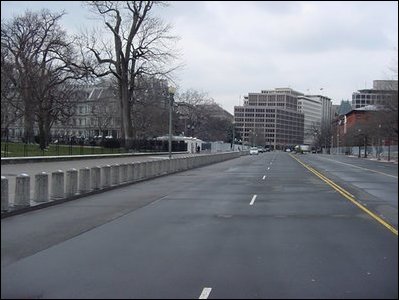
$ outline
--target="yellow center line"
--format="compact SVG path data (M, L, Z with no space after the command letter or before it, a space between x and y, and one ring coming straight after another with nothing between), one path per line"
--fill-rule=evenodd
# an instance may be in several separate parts
M384 226L396 235L398 235L398 230L393 226L388 223L380 217L371 211L355 200L355 197L344 189L313 168L307 165L301 161L297 158L290 154L291 157L293 158L303 166L318 177L329 185L354 204L381 224Z

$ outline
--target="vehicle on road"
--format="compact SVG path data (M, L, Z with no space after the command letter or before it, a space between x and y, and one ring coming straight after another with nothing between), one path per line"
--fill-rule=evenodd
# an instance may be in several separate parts
M250 150L249 154L252 155L258 155L259 153L259 151L257 147L251 147Z

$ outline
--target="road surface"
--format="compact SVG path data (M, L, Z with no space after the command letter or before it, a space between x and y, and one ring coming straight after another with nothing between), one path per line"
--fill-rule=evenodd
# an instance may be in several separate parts
M294 155L282 152L272 152L253 156L246 156L216 164L150 180L107 192L1 220L2 258L1 291L2 298L150 298L173 299L194 298L242 298L246 299L285 298L345 298L398 299L397 172L397 165L382 165L361 160L334 160L330 156L314 155ZM351 197L393 227L393 231L374 217L350 201ZM347 192L348 196L322 179L322 175ZM320 172L318 176L307 168Z

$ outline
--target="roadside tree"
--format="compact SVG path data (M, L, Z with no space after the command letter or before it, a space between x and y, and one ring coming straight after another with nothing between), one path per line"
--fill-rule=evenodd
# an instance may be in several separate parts
M120 107L121 132L124 143L124 147L128 149L132 147L134 135L132 118L137 117L134 110L136 107L138 78L143 75L156 76L160 78L171 78L171 72L178 67L171 67L171 62L176 58L177 53L173 46L177 39L170 34L171 26L163 23L159 18L152 16L151 12L156 5L166 5L162 2L154 1L86 1L85 3L95 15L99 17L105 25L107 32L103 34L98 32L86 35L84 40L85 60L92 65L91 72L97 77L112 76L117 80Z

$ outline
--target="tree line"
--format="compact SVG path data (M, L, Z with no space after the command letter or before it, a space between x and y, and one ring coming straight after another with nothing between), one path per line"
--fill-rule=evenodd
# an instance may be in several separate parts
M75 36L68 34L59 22L66 12L54 12L44 9L38 12L28 11L9 20L2 20L1 29L1 115L2 129L19 120L23 120L25 141L33 142L35 125L38 129L40 147L45 148L49 144L50 130L55 123L67 123L75 113L75 109L81 95L81 87L88 83L95 83L103 79L112 84L117 102L117 111L123 146L128 149L132 147L133 139L165 133L169 96L166 85L159 84L154 86L154 82L174 82L174 71L181 67L179 60L180 55L177 45L178 38L171 33L171 27L153 14L154 7L166 7L166 3L159 1L86 1L82 4L87 7L103 26L104 31L90 30ZM198 103L190 103L190 112L189 119L193 129L200 136L207 137L206 121L208 108L206 95L200 95ZM220 138L226 139L225 124L215 124L221 131ZM107 119L100 106L95 113L106 123ZM187 128L182 129L178 120L174 128L176 132L185 132ZM174 118L180 120L176 110Z

